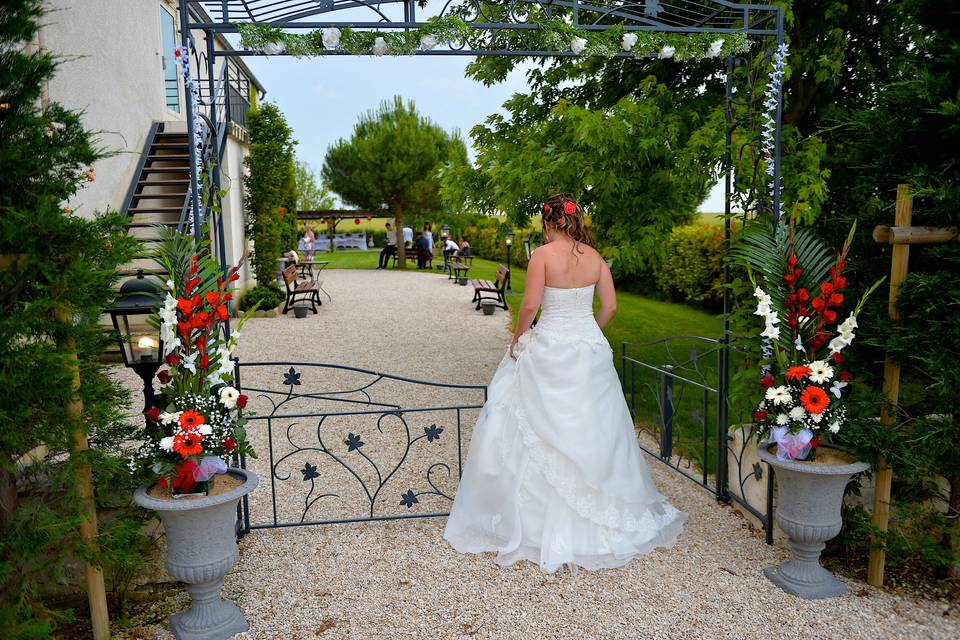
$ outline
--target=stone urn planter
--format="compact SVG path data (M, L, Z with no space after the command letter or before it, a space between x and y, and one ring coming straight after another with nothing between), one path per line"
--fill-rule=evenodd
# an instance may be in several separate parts
M481 306L484 315L488 316L493 315L496 308L496 303L483 303Z
M151 496L148 485L139 486L134 495L135 502L144 508L156 511L164 526L168 550L167 567L173 577L185 583L192 600L192 608L169 617L171 630L178 640L225 640L250 628L235 604L219 597L225 575L239 560L235 526L239 499L254 490L258 483L257 475L247 470L232 468L226 473L240 483L225 492L216 494L216 485L223 482L223 476L216 477L211 495L183 497L176 499Z
M460 286L466 286L467 284L467 278L462 276L458 278L458 282Z
M302 305L298 305L293 307L294 313L295 318L300 319L306 318L310 308L306 306Z
M846 586L820 565L819 558L826 542L838 534L842 526L841 509L845 487L851 477L870 468L867 463L854 461L851 456L837 448L822 444L817 448L817 461L779 460L771 448L776 445L764 441L758 447L758 455L775 470L778 489L776 522L789 537L793 558L779 565L765 568L764 573L769 580L785 591L805 599L837 598L846 592Z

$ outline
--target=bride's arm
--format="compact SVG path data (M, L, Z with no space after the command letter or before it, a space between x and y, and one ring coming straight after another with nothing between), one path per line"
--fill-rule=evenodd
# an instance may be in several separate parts
M602 261L601 274L596 288L598 297L600 302L600 307L595 316L597 323L601 329L608 323L613 316L616 310L616 296L615 289L611 273L608 266L605 261Z
M541 303L545 282L545 262L543 252L533 251L527 270L524 295L520 306L517 324L510 347L511 356L513 354L514 346L522 334L531 326Z

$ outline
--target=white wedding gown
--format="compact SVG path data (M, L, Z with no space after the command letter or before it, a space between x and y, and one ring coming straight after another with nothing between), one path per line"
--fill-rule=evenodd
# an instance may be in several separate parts
M594 286L570 289L545 287L539 324L520 337L516 361L506 354L490 383L487 401L474 427L469 454L443 537L460 553L497 552L496 562L505 566L524 559L538 563L544 572L553 572L566 563L590 570L623 566L635 556L674 544L687 517L676 509L657 491L638 446L631 419L612 360L612 352L592 313Z

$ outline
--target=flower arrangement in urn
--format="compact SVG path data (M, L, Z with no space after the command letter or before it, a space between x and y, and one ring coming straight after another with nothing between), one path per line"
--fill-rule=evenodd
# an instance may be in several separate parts
M768 233L748 235L746 249L740 252L746 259L757 305L754 314L763 318L761 375L759 383L765 392L753 416L761 437L777 443L777 457L782 460L805 460L814 459L819 441L839 432L847 420L843 399L852 379L842 351L854 341L858 315L868 296L881 284L882 279L870 287L850 313L841 320L846 300L846 260L856 227L852 228L841 251L834 254L809 231L796 229L792 224L776 237ZM754 269L760 272L760 283L755 276Z
M159 329L165 367L156 373L160 388L155 404L146 411L147 428L145 441L132 456L131 471L147 471L158 475L157 484L170 490L173 495L205 494L214 475L227 472L229 458L240 454L256 457L246 438L242 413L248 398L234 387L234 363L231 357L240 337L240 329L251 312L240 319L237 329L228 338L225 330L232 285L238 278L239 263L224 273L220 271L205 245L197 246L189 236L167 231L155 256L169 274L159 307L150 321Z

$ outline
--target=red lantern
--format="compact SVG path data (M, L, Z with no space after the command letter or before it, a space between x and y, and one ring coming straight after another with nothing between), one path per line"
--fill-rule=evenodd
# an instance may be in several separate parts
M373 220L372 219L372 215L368 214L366 216L366 220L369 221Z
M361 222L359 218L355 218L354 223L357 225L359 225Z

